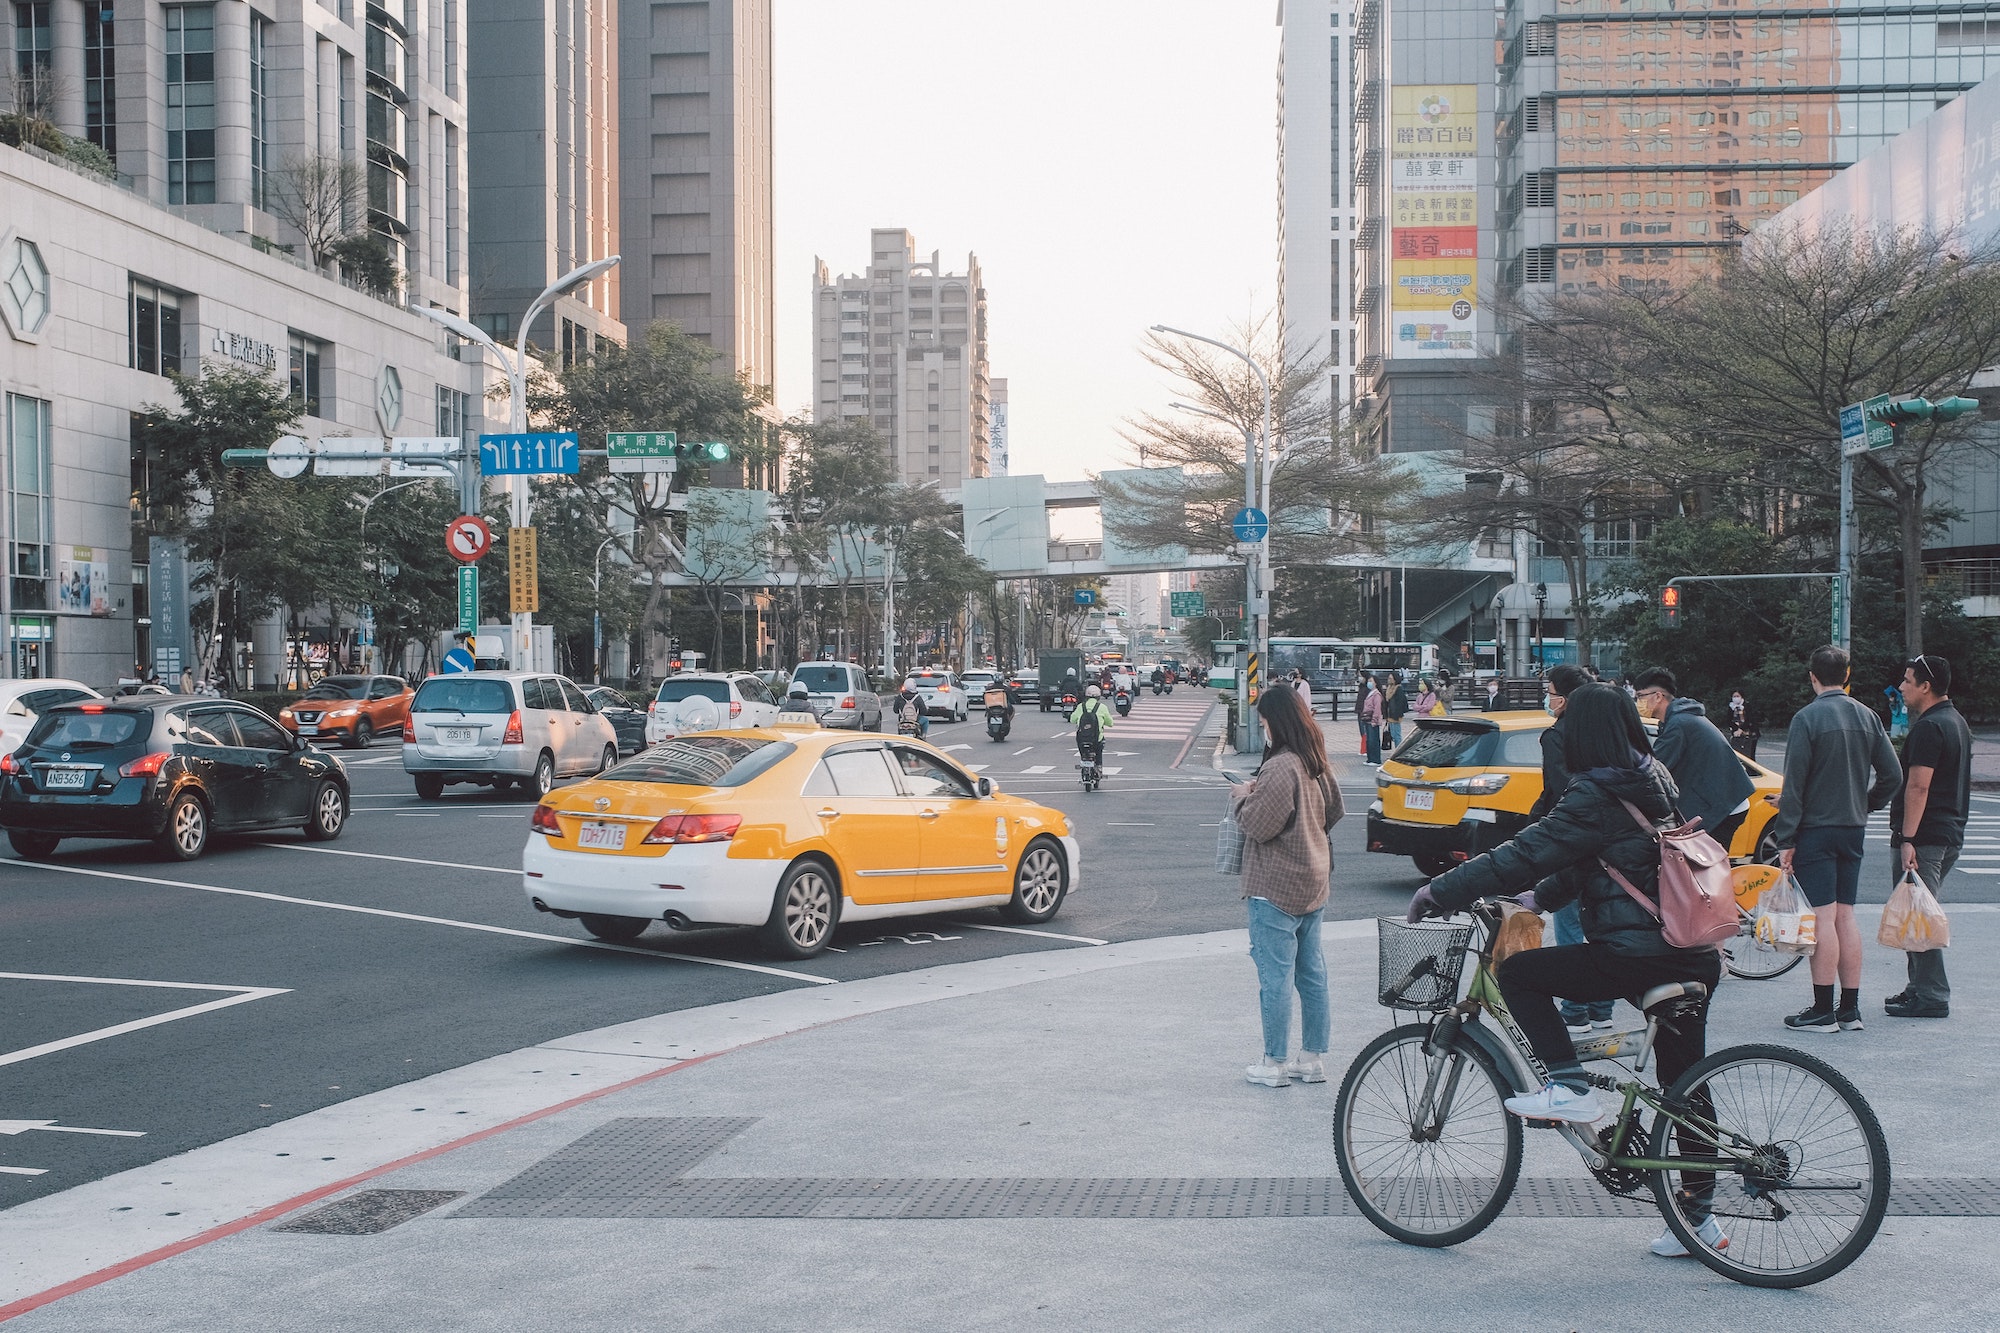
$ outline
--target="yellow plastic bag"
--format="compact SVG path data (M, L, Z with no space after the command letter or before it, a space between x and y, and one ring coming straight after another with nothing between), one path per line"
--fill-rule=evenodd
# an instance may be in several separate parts
M1816 947L1816 914L1796 889L1795 883L1789 875L1781 875L1776 883L1761 894L1754 924L1754 936L1758 943L1784 953L1810 955Z
M1906 872L1885 907L1877 936L1879 944L1908 952L1923 952L1948 947L1950 940L1949 922L1935 896L1912 869Z

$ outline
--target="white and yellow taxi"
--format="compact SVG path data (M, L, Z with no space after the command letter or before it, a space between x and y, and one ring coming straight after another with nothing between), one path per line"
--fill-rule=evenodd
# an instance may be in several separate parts
M805 958L821 952L842 922L991 907L1018 924L1048 921L1079 881L1079 846L1062 812L1002 793L920 740L819 730L809 724L686 735L653 747L597 777L548 794L534 810L523 866L525 892L535 909L576 920L601 940L630 941L656 921L678 929L755 925L767 947L784 958Z

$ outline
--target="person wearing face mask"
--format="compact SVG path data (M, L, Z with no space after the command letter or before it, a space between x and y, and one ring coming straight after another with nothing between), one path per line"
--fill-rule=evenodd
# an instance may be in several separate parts
M1731 695L1728 708L1728 735L1732 748L1745 757L1755 761L1760 730L1748 707L1747 700L1740 689L1734 689Z

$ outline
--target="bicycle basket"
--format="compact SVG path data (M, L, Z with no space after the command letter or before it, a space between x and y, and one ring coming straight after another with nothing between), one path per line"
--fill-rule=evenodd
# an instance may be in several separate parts
M1378 917L1379 956L1378 1001L1394 1009L1425 1011L1447 1008L1457 1001L1460 977L1471 936L1470 925L1433 921L1411 924L1394 917Z

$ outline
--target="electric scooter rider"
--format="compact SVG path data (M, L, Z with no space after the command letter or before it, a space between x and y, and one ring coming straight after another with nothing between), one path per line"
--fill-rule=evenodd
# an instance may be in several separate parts
M914 708L918 737L927 739L928 727L928 711L913 679L906 679L899 694L894 698L894 713L900 719L904 718Z
M1077 730L1077 743L1080 758L1094 767L1101 768L1105 745L1105 737L1114 722L1112 711L1103 704L1100 686L1093 684L1086 688L1085 698L1068 720Z

